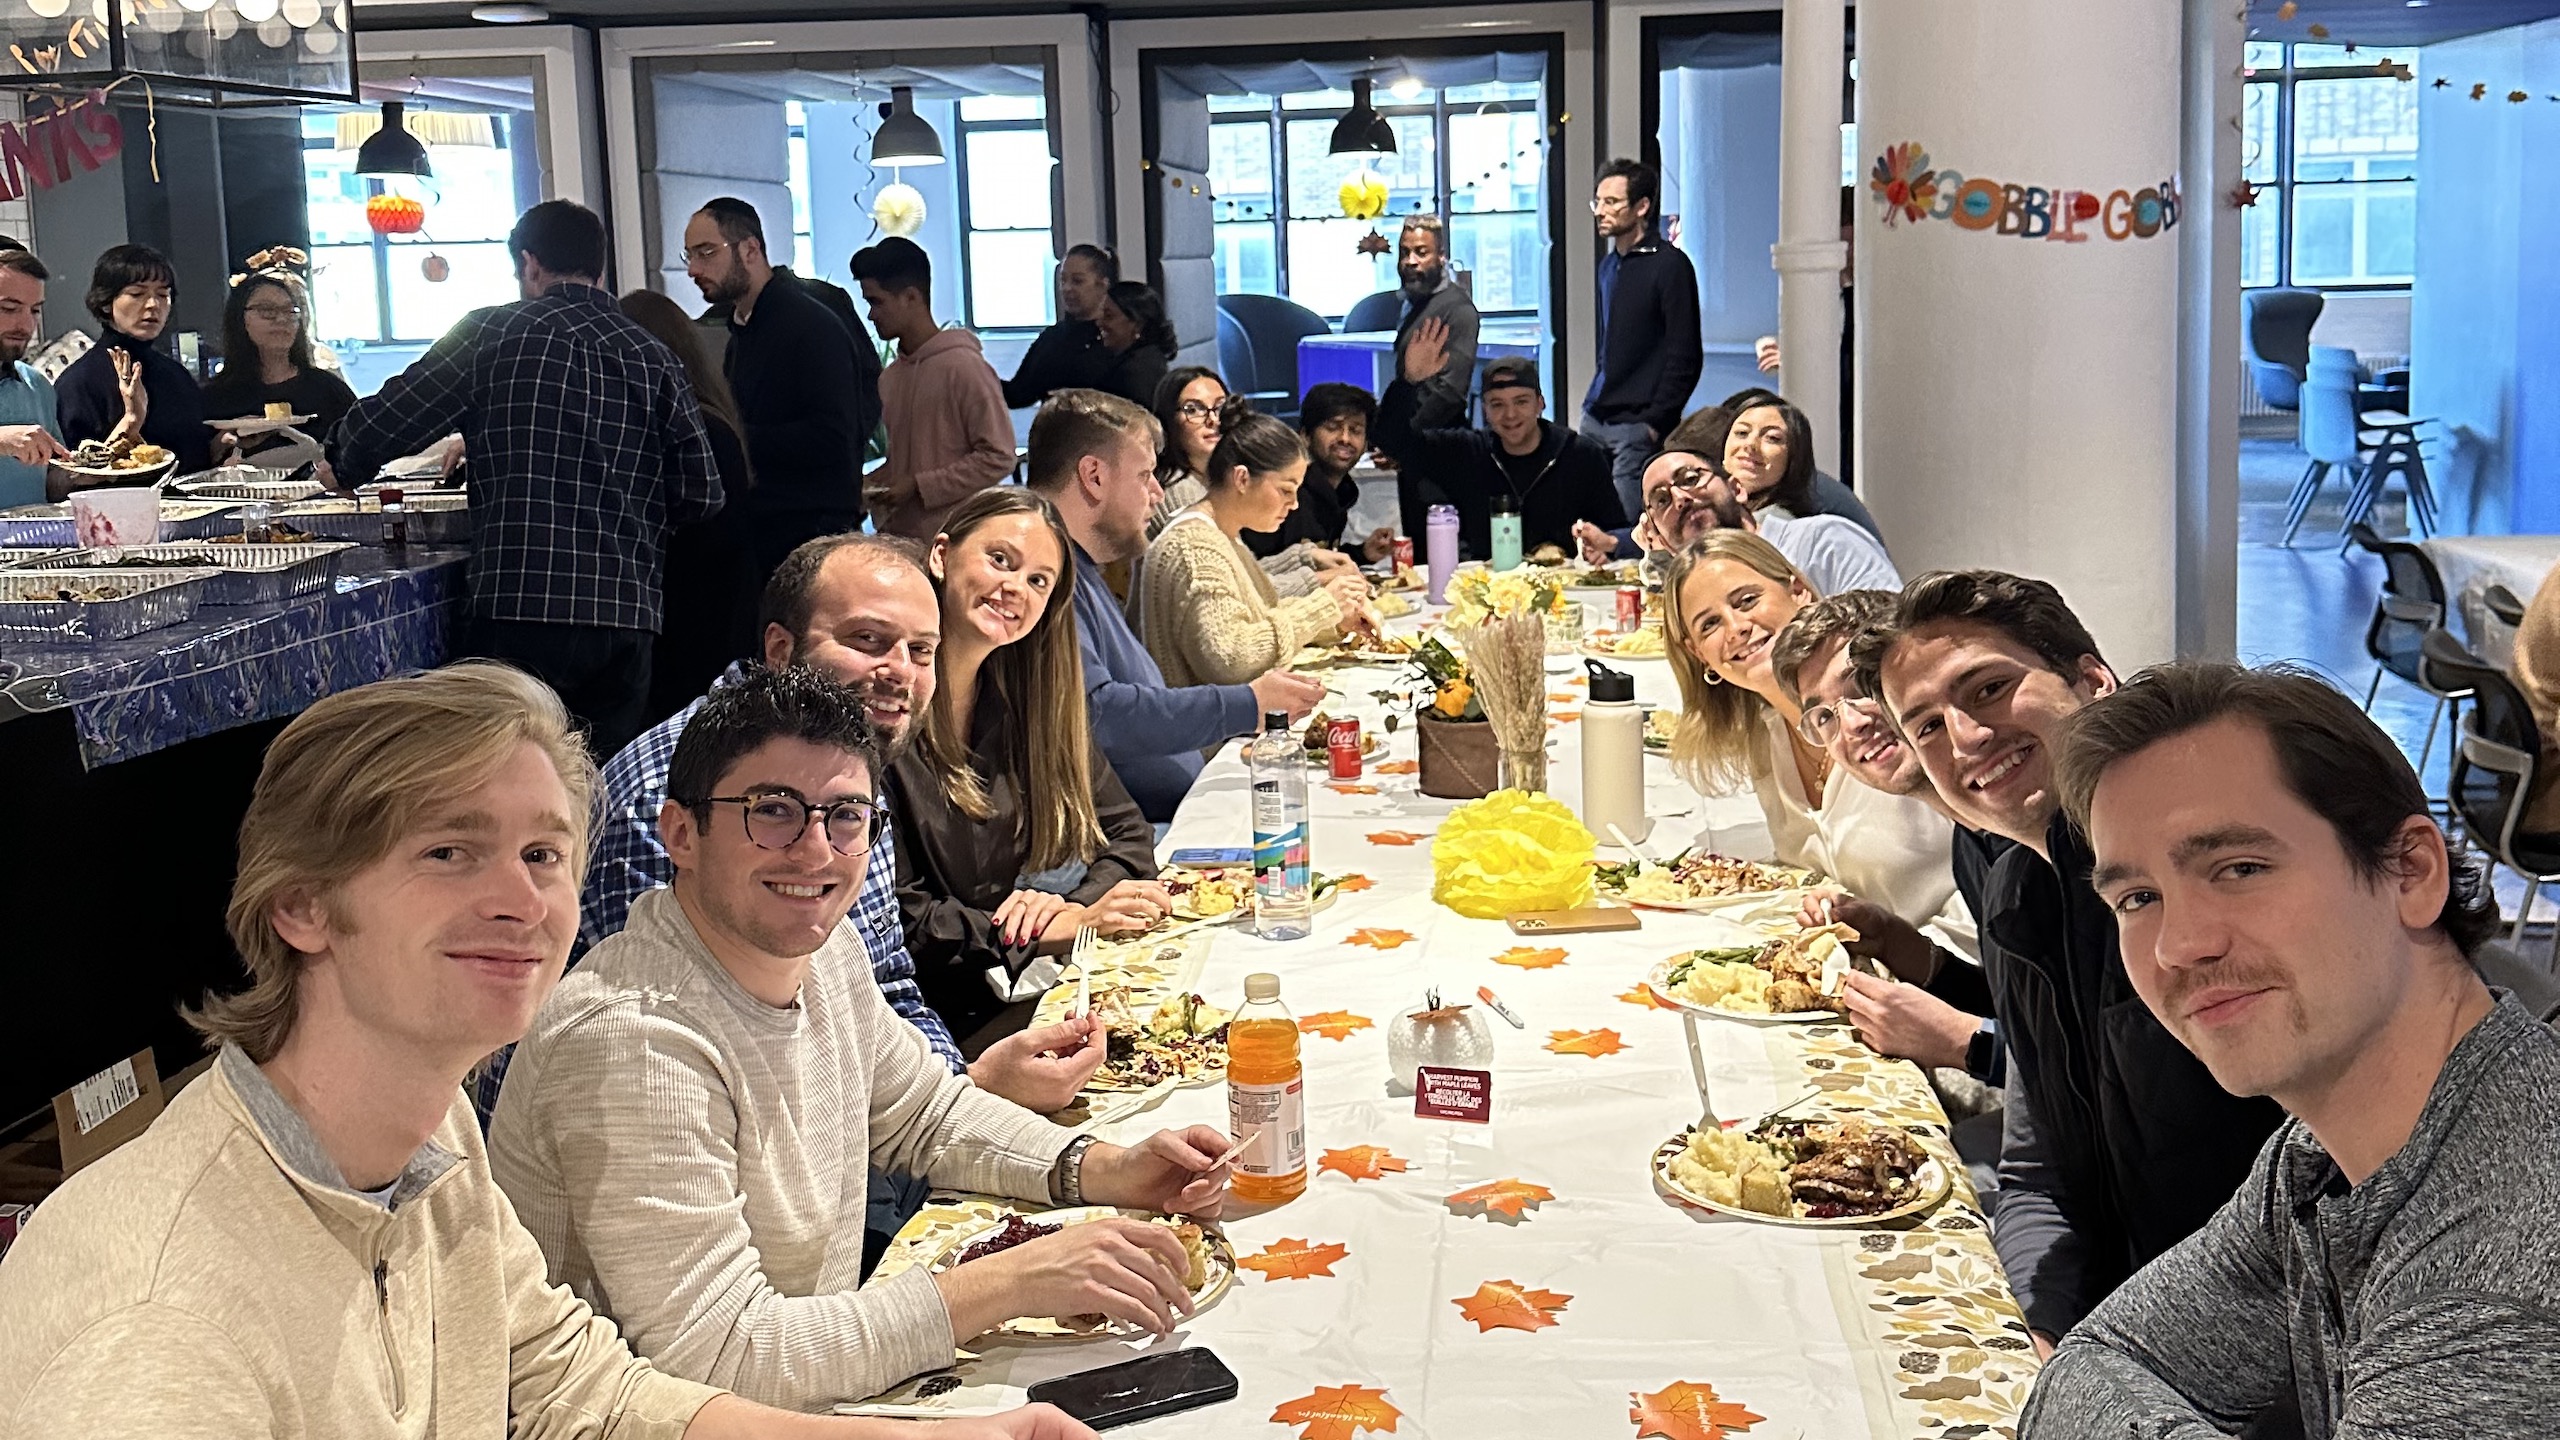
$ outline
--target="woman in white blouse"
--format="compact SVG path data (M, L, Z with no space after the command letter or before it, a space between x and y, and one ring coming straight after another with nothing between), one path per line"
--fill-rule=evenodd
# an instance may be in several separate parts
M1791 689L1780 684L1772 661L1776 638L1799 611L1819 598L1802 574L1768 542L1748 532L1718 529L1675 555L1664 586L1668 657L1683 698L1683 713L1671 743L1671 759L1684 780L1703 793L1725 792L1746 781L1761 804L1777 861L1818 871L1967 957L1976 955L1975 924L1955 886L1950 861L1951 822L1923 799L1873 788L1836 762L1832 747L1802 733L1803 708Z

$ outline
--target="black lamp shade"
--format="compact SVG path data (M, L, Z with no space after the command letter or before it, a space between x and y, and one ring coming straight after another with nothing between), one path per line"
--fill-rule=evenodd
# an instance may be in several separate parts
M913 110L911 87L893 86L891 103L883 108L883 119L873 137L872 162L876 165L923 165L944 163L946 157L938 133Z
M397 175L431 177L432 171L426 147L405 129L403 117L406 106L400 102L385 102L382 106L382 127L359 146L354 172L361 175Z
M1334 155L1357 153L1393 154L1398 148L1392 125L1375 108L1372 102L1372 81L1364 77L1353 79L1353 106L1337 123L1331 135L1329 153Z

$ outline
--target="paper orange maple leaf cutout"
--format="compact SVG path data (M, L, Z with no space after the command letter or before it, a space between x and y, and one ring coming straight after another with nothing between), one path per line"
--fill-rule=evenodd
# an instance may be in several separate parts
M1579 709L1573 710L1556 712L1552 718L1557 724L1570 724L1582 717Z
M1567 703L1573 703L1581 698L1569 691L1560 691L1558 692L1550 692L1547 698L1550 702L1562 704Z
M1577 1054L1596 1058L1611 1055L1628 1048L1614 1029L1601 1029L1589 1031L1563 1030L1552 1031L1550 1039L1543 1048L1557 1054Z
M1402 775L1418 773L1418 762L1411 760L1399 760L1380 763L1372 767L1373 772L1382 775Z
M1237 1260L1240 1266L1262 1272L1269 1281L1289 1279L1334 1276L1331 1266L1345 1258L1348 1247L1339 1243L1318 1244L1302 1239L1283 1238L1261 1252Z
M1506 1178L1463 1190L1447 1197L1444 1202L1453 1212L1462 1216L1477 1215L1514 1225L1521 1223L1525 1211L1555 1198L1554 1193L1545 1186L1512 1178Z
M1675 1008L1662 1000L1644 985L1639 984L1613 997L1621 1001L1644 1008L1665 1009Z
M1365 1179L1382 1179L1386 1172L1407 1172L1408 1161L1391 1153L1383 1146L1365 1145L1345 1149L1325 1150L1321 1156L1318 1168L1342 1174L1355 1182Z
M1375 882L1366 874L1352 873L1341 876L1334 887L1344 893L1354 893L1374 888Z
M1381 793L1377 785L1342 782L1328 782L1328 788L1336 793L1351 796L1377 795Z
M1531 970L1555 967L1564 964L1568 952L1562 948L1539 948L1524 946L1514 946L1491 957L1495 963Z
M1365 838L1372 844L1384 846L1411 846L1424 837L1417 833L1398 830L1391 830L1369 833Z
M1351 933L1345 940L1347 944L1365 946L1382 950L1390 950L1411 942L1416 938L1412 933L1401 930L1364 927Z
M1347 1039L1352 1032L1373 1027L1371 1018L1338 1010L1310 1014L1299 1018L1298 1027L1302 1033L1317 1034L1337 1041Z
M1631 1394L1630 1420L1637 1424L1637 1440L1658 1436L1668 1440L1720 1440L1728 1434L1746 1431L1765 1418L1738 1404L1719 1400L1712 1386L1677 1381L1663 1390L1649 1394Z
M1359 1430L1394 1432L1401 1412L1385 1399L1387 1392L1381 1388L1350 1385L1335 1387L1318 1387L1311 1395L1284 1403L1272 1412L1271 1423L1306 1426L1300 1440L1353 1440Z
M1514 1280L1486 1281L1473 1295L1454 1300L1464 1319L1477 1325L1481 1334L1497 1327L1532 1331L1557 1325L1555 1314L1563 1310L1572 1297L1540 1289L1527 1289Z

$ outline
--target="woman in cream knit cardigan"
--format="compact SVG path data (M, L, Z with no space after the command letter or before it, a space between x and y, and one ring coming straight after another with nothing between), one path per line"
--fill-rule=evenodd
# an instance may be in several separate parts
M1222 406L1219 441L1209 458L1207 498L1174 517L1149 546L1141 572L1143 639L1170 686L1247 683L1283 663L1302 646L1364 627L1369 586L1356 572L1330 573L1313 593L1283 600L1239 537L1245 529L1271 530L1293 509L1308 458L1301 437L1283 422L1254 412L1240 397Z

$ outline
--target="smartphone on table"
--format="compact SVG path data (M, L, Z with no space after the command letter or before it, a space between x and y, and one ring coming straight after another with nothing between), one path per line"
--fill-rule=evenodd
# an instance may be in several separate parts
M1162 1352L1035 1384L1027 1392L1030 1402L1051 1404L1099 1431L1233 1399L1238 1394L1238 1380L1213 1352L1196 1347Z

